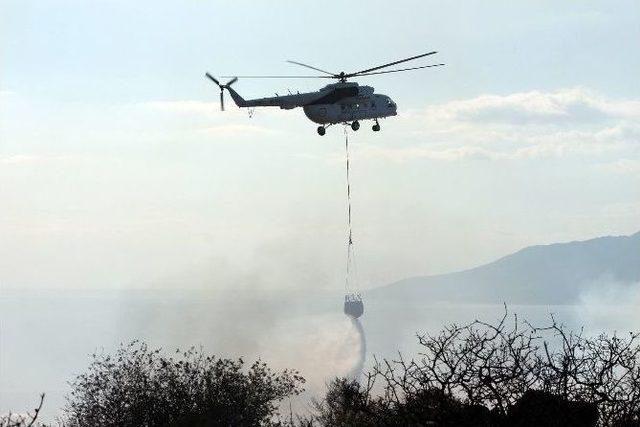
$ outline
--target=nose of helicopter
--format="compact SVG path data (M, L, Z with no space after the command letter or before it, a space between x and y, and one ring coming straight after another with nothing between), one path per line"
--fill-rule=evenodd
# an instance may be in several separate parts
M386 114L390 116L394 116L397 115L397 104L389 97L385 96L386 100Z
M390 101L390 104L392 115L397 115L397 105L394 101Z

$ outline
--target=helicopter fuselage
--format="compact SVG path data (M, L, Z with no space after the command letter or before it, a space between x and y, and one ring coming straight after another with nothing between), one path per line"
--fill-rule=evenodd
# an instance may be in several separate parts
M358 120L376 119L397 115L397 106L386 95L376 95L352 97L342 99L338 102L330 104L313 104L303 106L304 114L312 121L319 124L331 124L351 122Z
M282 109L290 109L302 107L306 116L312 121L322 125L353 122L360 120L375 120L386 117L397 115L397 106L388 96L374 93L374 88L369 86L360 86L354 82L342 82L328 85L318 91L246 100L231 88L227 88L238 107L278 107Z

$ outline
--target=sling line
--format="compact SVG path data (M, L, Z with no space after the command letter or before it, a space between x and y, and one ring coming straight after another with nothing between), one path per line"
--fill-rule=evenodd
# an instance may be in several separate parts
M348 132L346 126L344 128L345 142L346 164L347 201L348 230L347 253L347 263L346 268L345 289L347 292L351 291L350 286L351 272L353 260L353 241L351 217L351 203L350 180L350 166L349 147Z

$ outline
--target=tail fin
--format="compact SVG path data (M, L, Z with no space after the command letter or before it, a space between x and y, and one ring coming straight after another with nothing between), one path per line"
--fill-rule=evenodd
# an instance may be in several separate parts
M248 105L245 99L234 90L231 87L227 86L226 88L230 94L235 103L238 107L247 107Z

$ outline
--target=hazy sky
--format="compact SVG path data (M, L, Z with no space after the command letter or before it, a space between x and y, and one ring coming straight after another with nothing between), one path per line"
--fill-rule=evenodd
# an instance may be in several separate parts
M635 232L640 228L640 3L636 1L568 2L545 1L443 2L421 1L314 2L108 1L0 1L0 287L73 288L187 287L340 288L344 271L345 199L342 128L332 127L322 139L300 110L258 110L252 119L234 106L222 114L218 108L218 91L202 74L249 74L308 73L284 62L288 58L336 71L355 70L432 50L441 52L431 62L445 62L447 67L360 79L398 102L399 117L382 122L382 132L374 134L366 122L352 138L354 229L363 288L415 275L444 272L477 265L528 245ZM234 87L246 98L318 88L324 80L240 80Z

